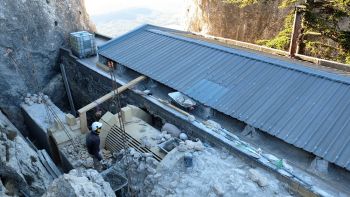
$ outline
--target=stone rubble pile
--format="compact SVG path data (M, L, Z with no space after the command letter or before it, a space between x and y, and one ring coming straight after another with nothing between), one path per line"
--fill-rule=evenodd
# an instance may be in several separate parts
M172 136L170 133L169 135L167 131L162 131L160 134L152 136L151 138L154 140L156 140L157 144L163 143L164 142L172 138ZM141 142L146 145L147 145L147 143L146 139L141 139Z
M277 196L289 196L294 195L289 193L288 189L273 176L267 172L257 168L255 170L238 158L234 157L226 150L219 150L210 146L206 146L199 151L194 151L194 143L202 144L198 142L185 143L184 146L193 149L188 149L183 152L179 147L167 154L158 167L152 190L147 196L192 196L196 197L205 196L260 196L264 197ZM184 156L190 152L193 160L193 165L187 168L184 160Z
M204 150L204 146L202 142L199 140L195 142L190 140L188 140L180 142L179 146L177 148L178 151L181 152L189 151L191 152L198 151L202 151Z
M128 178L131 195L138 196L150 196L154 197L169 196L192 196L196 197L205 196L260 196L264 197L277 196L287 196L295 195L288 191L283 183L279 182L274 176L263 170L258 168L253 168L238 158L234 157L227 150L221 150L205 145L200 141L185 140L180 142L180 145L175 148L166 155L160 163L153 159L151 154L140 153L131 148L126 151L122 151L118 157L122 158L111 168L118 173ZM190 164L187 159L190 155Z
M68 159L72 164L74 168L81 168L79 167L86 168L93 168L94 165L93 160L90 156L86 149L85 144L81 143L80 144L80 140L75 139L76 144L75 142L74 147L71 143L67 146L61 148L61 150L68 158Z
M94 163L93 159L87 151L87 149L85 145L85 138L79 137L78 137L74 139L75 144L74 145L74 146L71 144L65 147L61 148L61 149L65 155L69 157L69 160L72 164L74 168L92 168L94 167ZM102 168L105 169L111 167L114 162L114 160L113 156L110 151L103 149L102 148L101 153L103 158L104 159L99 162L102 164Z
M78 197L93 197L97 196L102 197L114 197L115 194L108 182L104 181L103 177L95 170L91 169L85 170L81 169L77 170L78 169L73 169L67 174L65 174L54 180L50 186L47 191L42 197L59 197L63 196Z
M152 139L157 141L157 144L160 144L171 139L172 138L176 138L180 139L184 141L188 139L188 136L184 133L178 128L174 125L169 123L165 123L161 129L161 133L157 135L153 136L152 135Z
M39 104L47 102L51 101L50 100L48 96L40 92L41 93L35 94L33 94L27 93L24 99L24 103L30 106L34 104Z
M114 170L121 175L127 178L129 183L130 193L129 195L142 197L143 196L148 196L148 193L152 190L154 182L159 175L156 170L159 163L156 159L154 159L151 153L141 153L132 148L127 149L129 150L124 151L123 149L117 157L122 158L109 170Z

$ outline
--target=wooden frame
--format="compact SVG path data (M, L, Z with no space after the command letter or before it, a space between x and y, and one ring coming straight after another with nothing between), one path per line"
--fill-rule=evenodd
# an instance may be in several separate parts
M107 94L94 101L89 104L78 110L79 114L80 122L80 128L82 133L84 133L88 131L87 120L86 112L96 107L106 101L112 98L116 92L121 93L135 85L140 82L146 79L148 77L141 75L143 76L138 77L124 85L120 87L116 90L114 90Z

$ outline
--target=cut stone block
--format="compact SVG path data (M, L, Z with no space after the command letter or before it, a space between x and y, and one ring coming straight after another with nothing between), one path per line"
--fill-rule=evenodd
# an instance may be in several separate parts
M66 122L69 126L73 126L77 124L76 118L71 114L69 114L69 113L65 115Z
M61 124L59 124L61 123L56 120L54 120L54 124L56 129L58 130L62 130L63 129L63 125Z
M132 121L130 120L134 117L136 117L148 123L149 125L151 122L151 116L147 113L141 109L133 105L127 105L127 106L121 109L122 113L122 117L125 122Z
M52 127L47 129L49 135L52 134L57 131L56 128Z

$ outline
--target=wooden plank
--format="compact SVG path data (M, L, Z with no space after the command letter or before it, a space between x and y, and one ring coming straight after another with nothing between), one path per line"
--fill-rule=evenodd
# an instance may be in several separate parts
M52 170L56 176L56 178L60 176L62 174L54 163L51 158L48 154L44 148L42 151L42 154L46 161L48 165Z
M70 89L70 88L66 74L65 68L64 64L60 64L60 67L63 78L64 84L68 98L71 109L71 113L76 117L76 113L74 104Z
M86 133L88 131L87 120L86 112L79 112L80 124L80 128L82 133Z
M106 65L99 62L98 63L97 61L96 66L100 68L106 72L110 72L111 70L111 68L110 68Z
M188 116L192 115L187 112L173 105L167 101L166 101L162 99L158 98L157 100L169 107L187 116Z
M294 20L292 32L292 35L290 43L289 54L290 57L294 58L297 51L298 40L299 38L301 26L302 17L301 12L300 12L298 7L295 8Z
M80 122L80 128L82 133L84 133L88 131L87 121L86 112L96 107L106 101L112 98L117 92L120 93L130 88L143 80L147 79L146 78L146 76L141 76L139 77L138 77L124 85L120 87L116 90L109 93L101 97L93 102L78 110L79 114Z
M140 76L124 85L120 87L115 91L111 91L111 92L105 95L91 103L80 109L77 111L80 113L86 112L94 108L98 105L99 105L108 100L112 98L116 92L121 93L126 90L130 88L143 80L147 79L146 78L146 76Z

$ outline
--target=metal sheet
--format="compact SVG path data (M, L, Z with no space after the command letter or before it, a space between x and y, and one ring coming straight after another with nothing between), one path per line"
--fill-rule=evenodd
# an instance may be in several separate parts
M125 66L150 77L168 86L184 93L188 96L204 104L262 130L287 142L350 170L350 106L350 78L340 75L305 66L296 61L291 62L257 53L248 52L243 50L230 48L174 34L172 30L146 25L108 43L99 49L99 54L116 61Z

